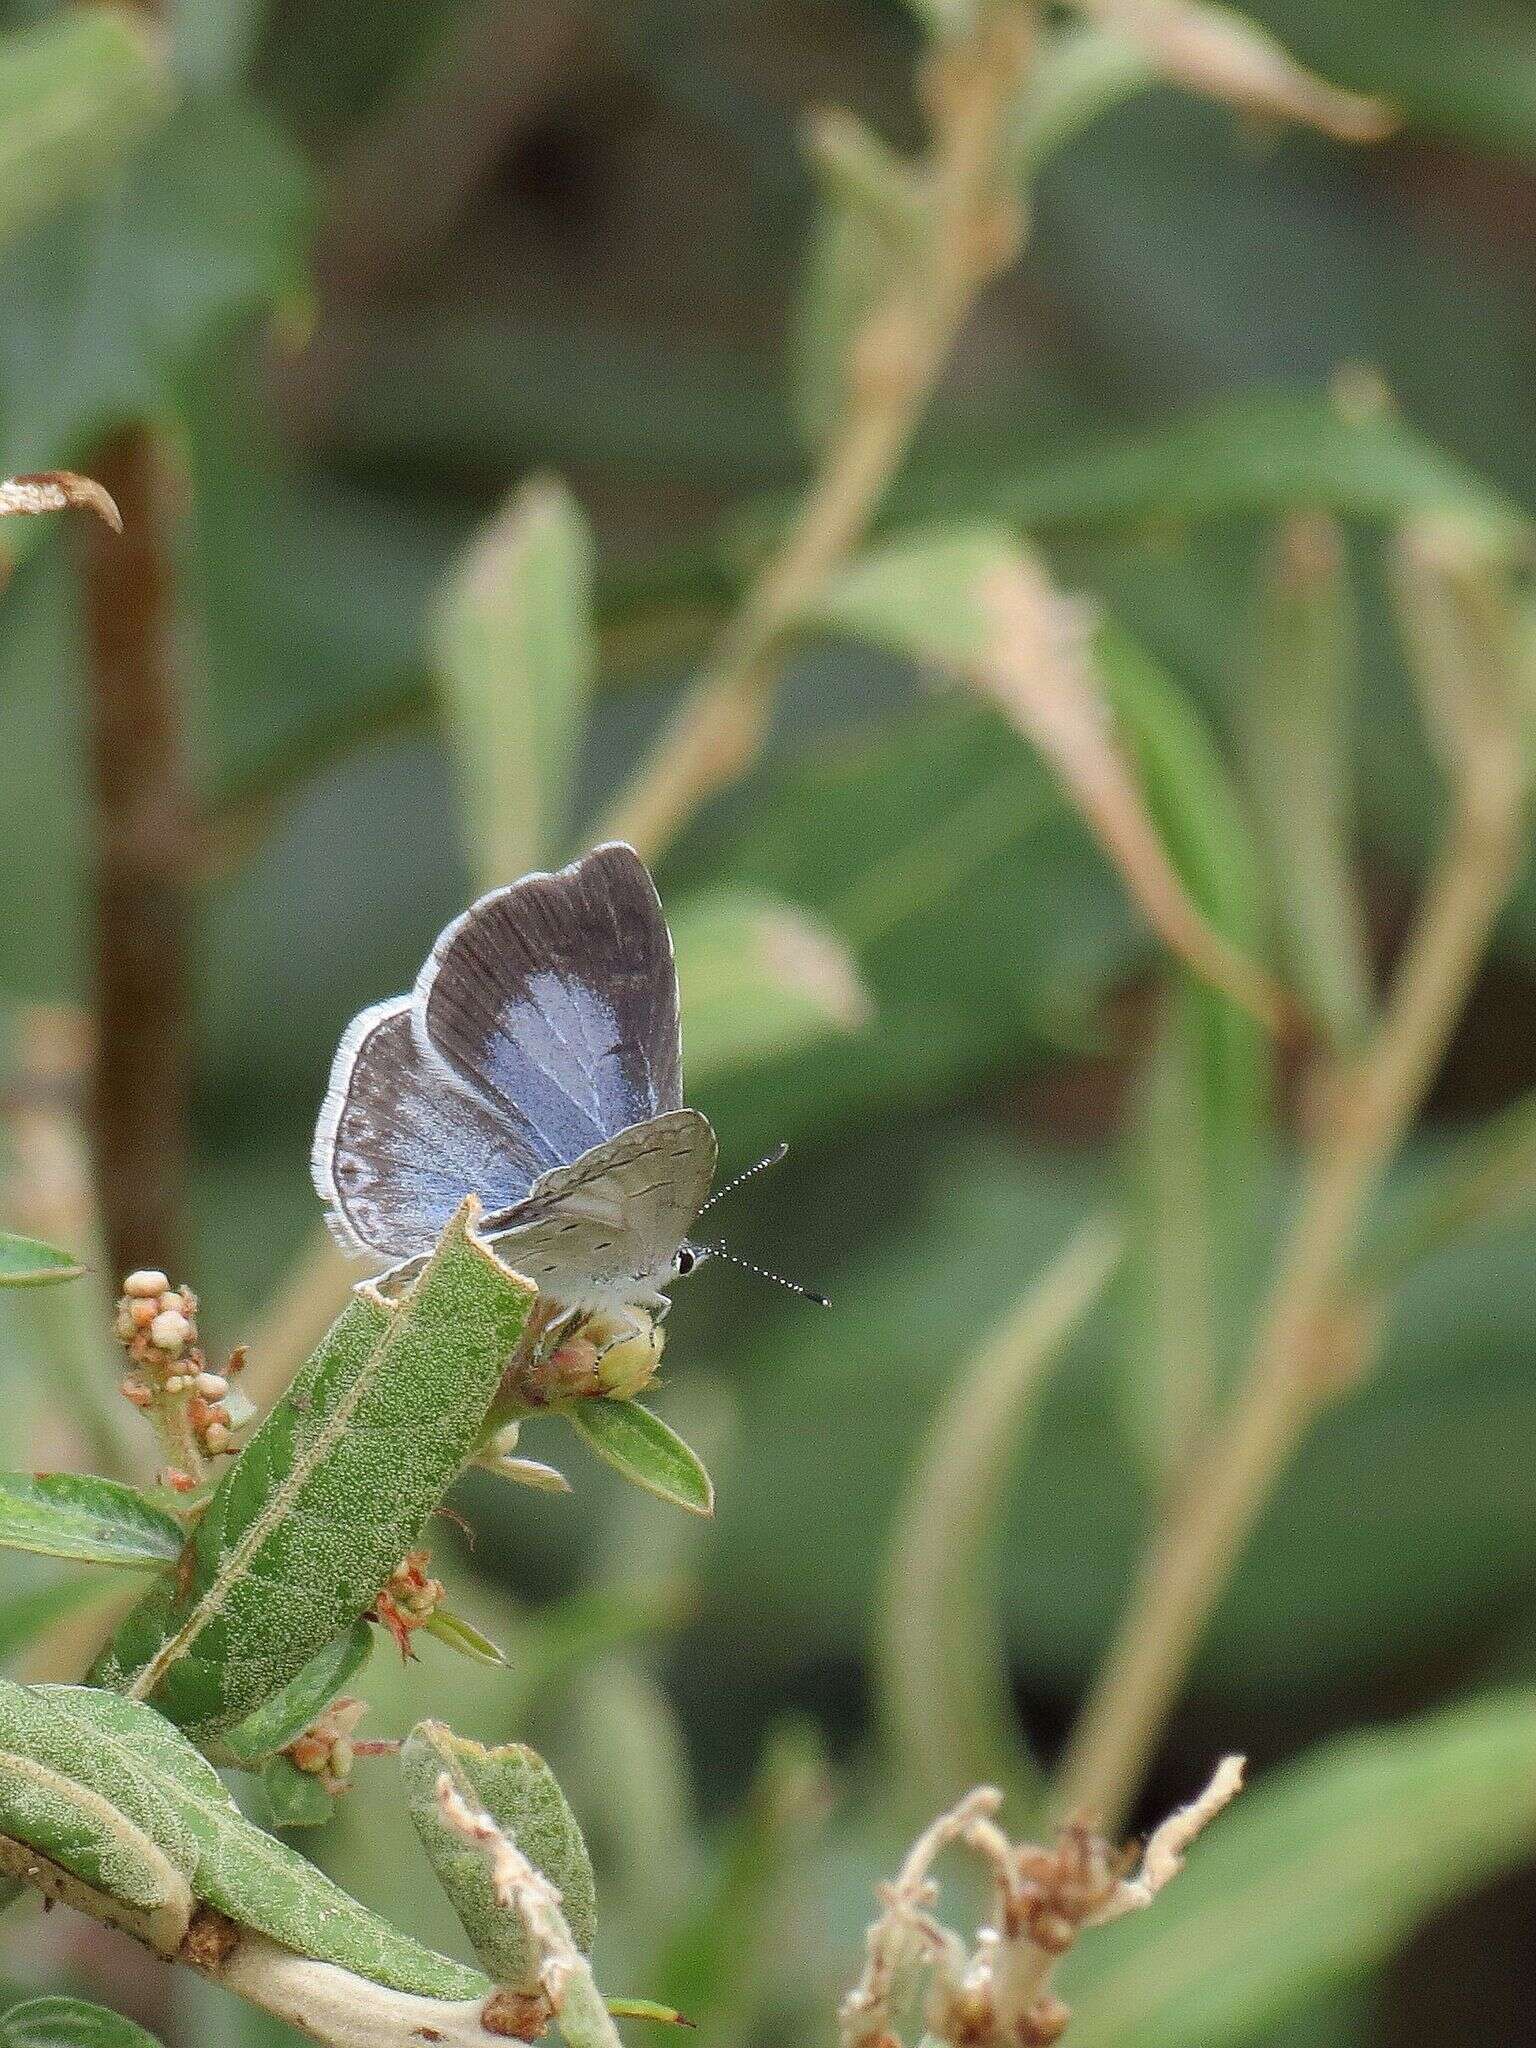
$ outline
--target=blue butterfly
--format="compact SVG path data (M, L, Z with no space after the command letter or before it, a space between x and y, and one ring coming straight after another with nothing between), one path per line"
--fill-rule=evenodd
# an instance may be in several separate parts
M311 1172L340 1244L394 1266L410 1266L430 1252L468 1191L483 1204L481 1231L504 1259L574 1318L596 1313L632 1323L631 1307L666 1313L665 1287L720 1247L691 1242L687 1233L706 1204L718 1151L708 1119L683 1105L678 988L672 942L653 881L632 847L610 842L554 874L536 873L481 898L441 933L410 994L366 1009L350 1024L338 1048L315 1134Z

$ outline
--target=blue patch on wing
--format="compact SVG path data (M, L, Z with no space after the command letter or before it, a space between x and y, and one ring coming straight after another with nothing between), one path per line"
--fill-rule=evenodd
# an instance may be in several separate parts
M509 1134L540 1171L569 1163L621 1131L681 1106L681 1067L676 974L669 935L650 876L631 849L612 844L554 875L536 875L481 899L441 935L416 987L414 1024L427 1055L444 1061L464 1088L504 1117Z

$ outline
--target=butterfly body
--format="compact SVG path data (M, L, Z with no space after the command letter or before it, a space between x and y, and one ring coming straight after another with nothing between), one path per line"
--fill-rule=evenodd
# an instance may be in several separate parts
M427 1254L468 1192L483 1204L482 1232L504 1258L568 1313L665 1311L669 1282L706 1254L686 1236L708 1195L717 1157L708 1119L683 1106L678 991L670 936L652 880L632 848L609 843L555 874L535 874L482 898L442 932L410 995L365 1009L342 1036L317 1127L311 1170L339 1242L388 1266L409 1266Z

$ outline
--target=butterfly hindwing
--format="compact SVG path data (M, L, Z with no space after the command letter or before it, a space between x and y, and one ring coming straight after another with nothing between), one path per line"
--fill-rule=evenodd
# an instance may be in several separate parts
M556 873L532 875L482 898L442 933L418 981L413 1000L414 1025L425 1049L444 1061L460 1083L496 1110L519 1147L542 1171L570 1164L624 1130L681 1108L681 1059L677 983L671 941L653 882L638 856L627 846L610 843Z
M673 1257L705 1202L716 1165L716 1140L708 1120L695 1110L677 1109L635 1126L598 1145L570 1165L552 1170L537 1182L528 1197L505 1212L488 1216L483 1227L502 1257L547 1294L569 1305L585 1305L642 1276L668 1273Z
M403 997L365 1009L350 1025L338 1048L313 1147L312 1174L335 1236L347 1248L399 1261L430 1251L467 1193L474 1191L488 1208L505 1207L525 1197L543 1163L518 1145L499 1115L459 1086L443 1066L424 1055L411 1025L411 998Z

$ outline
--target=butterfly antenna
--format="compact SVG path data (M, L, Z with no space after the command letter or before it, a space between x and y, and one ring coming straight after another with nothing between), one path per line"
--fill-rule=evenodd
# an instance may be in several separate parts
M829 1299L815 1291L744 1259L730 1252L719 1242L713 1242L706 1247L710 1254L777 1285L794 1294L823 1307L831 1307Z
M787 1143L781 1141L770 1153L737 1175L712 1195L703 1205L698 1214L705 1213L749 1179L764 1170L782 1161L789 1149Z

